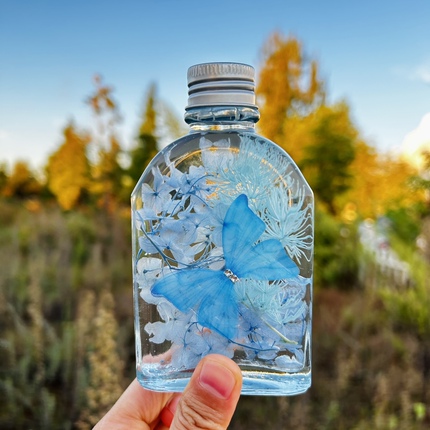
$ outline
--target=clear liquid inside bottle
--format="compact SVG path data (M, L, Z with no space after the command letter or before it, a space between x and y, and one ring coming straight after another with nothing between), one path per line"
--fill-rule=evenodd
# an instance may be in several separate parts
M190 134L169 145L154 158L141 177L132 194L133 265L137 375L139 382L146 388L158 391L183 391L200 358L215 352L230 357L240 366L243 374L243 394L266 395L294 395L306 391L311 384L311 337L313 250L313 193L291 157L277 145L255 133L254 124L258 119L258 108L217 106L191 109L186 113L186 121L191 124Z
M206 354L219 353L233 358L243 370L244 381L243 394L296 394L306 390L310 384L310 343L312 268L312 194L293 161L283 150L254 133L234 131L193 133L170 145L153 160L133 193L134 268L138 378L146 388L165 391L182 391L198 361ZM257 274L269 270L275 264L281 274ZM275 254L282 248L285 256ZM225 223L227 213L232 222Z

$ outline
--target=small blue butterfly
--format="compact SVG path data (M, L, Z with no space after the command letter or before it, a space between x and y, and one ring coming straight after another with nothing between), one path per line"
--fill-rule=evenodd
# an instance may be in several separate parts
M155 282L151 289L153 296L163 296L182 312L187 312L192 309L196 310L197 320L200 325L216 331L229 339L234 338L239 316L239 310L234 290L234 283L242 279L264 280L271 281L296 277L299 273L299 268L286 253L280 242L275 239L269 239L254 245L263 233L266 227L264 222L249 208L247 195L241 194L233 202L227 211L223 224L222 240L225 262L224 270L214 270L197 267L181 269Z

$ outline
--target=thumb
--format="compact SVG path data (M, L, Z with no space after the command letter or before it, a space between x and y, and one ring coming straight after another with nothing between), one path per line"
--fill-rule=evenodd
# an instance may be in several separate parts
M227 429L232 417L239 399L242 385L242 377L241 372L237 364L225 356L212 354L207 356L202 359L195 370L191 379L188 385L184 391L178 404L170 430L192 430L197 429L218 430Z

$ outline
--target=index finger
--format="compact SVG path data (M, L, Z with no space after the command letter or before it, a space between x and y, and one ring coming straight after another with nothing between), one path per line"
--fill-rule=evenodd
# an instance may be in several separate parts
M163 393L150 391L143 388L136 379L135 379L117 401L111 409L94 428L94 430L147 430L154 429L160 419L160 413L172 397L174 393Z

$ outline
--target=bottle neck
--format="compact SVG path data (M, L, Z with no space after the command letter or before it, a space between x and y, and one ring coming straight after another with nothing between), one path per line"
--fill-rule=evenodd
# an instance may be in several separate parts
M184 116L185 122L190 125L191 132L197 131L224 130L242 130L246 129L252 131L255 129L255 123L259 120L260 116L257 106L250 107L244 106L205 106L203 107L195 107L187 109Z

